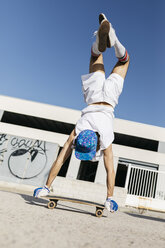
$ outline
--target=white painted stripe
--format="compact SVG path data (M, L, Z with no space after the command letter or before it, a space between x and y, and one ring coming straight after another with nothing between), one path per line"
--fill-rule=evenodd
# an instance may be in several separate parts
M39 130L37 129L29 128L15 125L3 123L0 123L0 133L3 133L11 135L23 137L31 139L36 139L45 141L59 144L59 146L63 147L64 144L69 136L67 135L51 132Z
M156 152L149 151L141 149L134 148L130 147L113 144L113 152L114 156L127 159L131 159L137 161L138 161L155 164L164 165L165 165L165 154Z
M16 113L27 115L53 120L57 120L63 122L69 123L76 124L77 120L80 118L81 112L76 110L59 107L47 104L40 103L14 98L4 96L0 96L0 109Z

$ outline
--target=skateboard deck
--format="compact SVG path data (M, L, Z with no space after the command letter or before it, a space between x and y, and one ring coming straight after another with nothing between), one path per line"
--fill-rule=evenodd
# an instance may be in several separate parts
M46 195L48 196L42 196L41 198L47 199L49 200L48 205L47 205L49 209L52 209L56 208L58 200L59 201L64 201L76 203L81 204L87 205L94 206L96 207L96 211L95 214L97 217L101 217L103 215L103 211L105 207L103 204L101 204L94 202L82 200L74 198L65 197L50 195Z

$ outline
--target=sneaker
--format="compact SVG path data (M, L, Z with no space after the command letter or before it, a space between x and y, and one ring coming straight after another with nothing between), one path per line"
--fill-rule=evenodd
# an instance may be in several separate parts
M108 35L110 31L110 23L106 20L102 21L102 22L100 26L97 34L98 40L98 49L100 52L104 52L106 50L107 46Z
M108 211L113 212L117 211L118 209L118 205L115 201L110 199L109 197L104 204Z
M114 28L112 26L112 24L111 24L103 13L102 12L99 16L99 24L102 25L102 23L106 21L107 23L108 21L110 26L109 28L109 32L107 36L107 47L110 48L113 46L114 46L116 40L116 36Z
M106 16L102 13L99 15L99 24L101 24L103 20L107 20Z

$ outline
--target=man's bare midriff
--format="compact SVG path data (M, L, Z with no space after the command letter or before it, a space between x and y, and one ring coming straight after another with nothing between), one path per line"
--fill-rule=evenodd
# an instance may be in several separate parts
M106 102L95 102L97 103L93 103L89 105L103 105L111 107L114 107L112 105Z

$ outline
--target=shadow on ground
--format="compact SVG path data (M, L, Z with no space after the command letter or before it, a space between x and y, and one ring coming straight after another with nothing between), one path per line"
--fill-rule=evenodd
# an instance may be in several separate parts
M126 214L133 217L138 218L149 220L161 222L165 222L165 219L155 217L151 216L141 215L138 214L125 212L125 214Z

